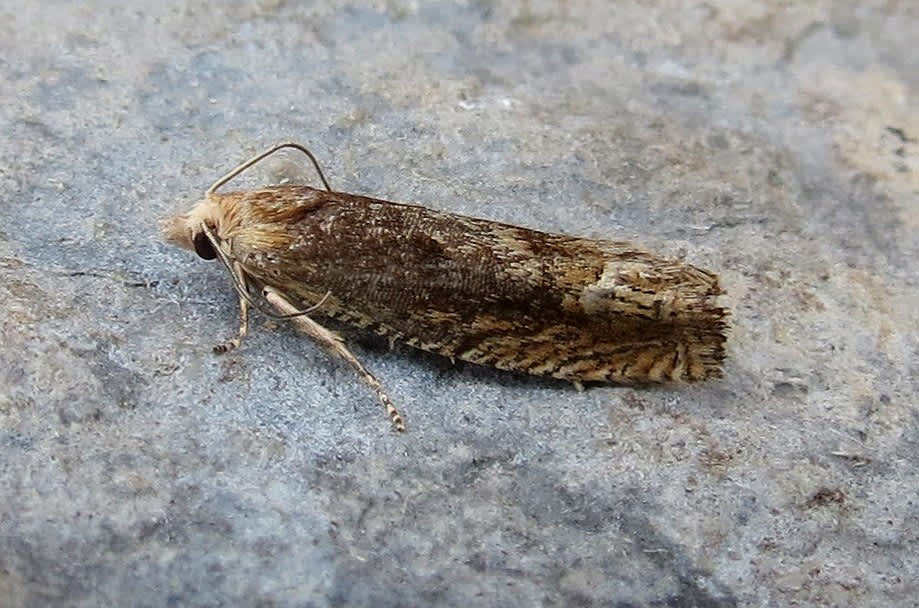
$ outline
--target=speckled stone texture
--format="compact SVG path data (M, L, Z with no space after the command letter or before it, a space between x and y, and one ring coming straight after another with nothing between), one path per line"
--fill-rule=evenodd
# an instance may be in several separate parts
M912 1L507 2L378 2L370 5L284 2L4 2L0 6L0 599L0 606L911 606L919 595L919 55L919 5ZM218 175L269 144L292 138L313 148L335 188L569 234L628 239L721 273L734 322L724 380L690 387L587 389L451 362L346 331L355 353L379 376L407 419L408 433L397 435L374 398L350 370L283 325L273 328L258 316L244 348L219 358L209 349L236 331L236 300L223 270L161 242L157 221L192 204ZM254 170L241 185L315 178L293 154Z

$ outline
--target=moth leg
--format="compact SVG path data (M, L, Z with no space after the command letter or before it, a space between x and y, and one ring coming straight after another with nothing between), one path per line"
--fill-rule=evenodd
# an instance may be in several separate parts
M572 384L578 393L586 391L585 390L584 384L582 382L575 380L576 381L572 381Z
M369 372L347 348L339 335L332 331L327 329L307 316L303 315L289 319L304 333L316 341L328 351L348 363L360 376L365 383L374 391L390 418L395 429L399 431L405 431L404 421L392 403L381 384L373 374ZM263 289L263 295L281 314L288 315L297 313L298 309L280 292L275 288L268 286Z
M241 342L248 334L248 323L249 303L246 298L240 296L239 300L240 322L239 328L237 336L213 347L213 351L218 354L224 354L240 346ZM248 290L248 285L244 275L241 270L239 263L235 261L234 268L243 289Z

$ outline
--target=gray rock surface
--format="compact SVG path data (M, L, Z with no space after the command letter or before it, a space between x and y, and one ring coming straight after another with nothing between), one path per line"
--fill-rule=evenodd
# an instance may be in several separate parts
M238 0L233 2L6 2L0 11L0 606L766 606L916 606L919 575L919 196L919 11L913 1L716 2L378 2L371 5ZM628 239L720 272L735 316L724 380L691 387L594 387L580 394L570 386L442 360L348 332L354 351L380 377L407 419L408 433L396 435L369 391L343 366L284 326L270 332L260 316L244 348L219 358L209 348L235 332L237 302L222 269L161 242L157 221L190 206L219 174L271 143L290 139L308 144L336 188L565 233ZM314 179L308 168L294 155L254 171L243 184Z

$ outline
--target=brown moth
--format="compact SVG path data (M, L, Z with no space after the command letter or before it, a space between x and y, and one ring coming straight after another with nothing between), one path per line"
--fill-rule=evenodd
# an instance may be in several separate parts
M246 334L249 304L269 303L281 318L292 318L298 328L347 361L373 387L399 430L403 421L376 380L347 349L340 337L306 315L311 311L435 354L493 367L568 380L631 383L705 380L722 374L727 311L715 301L723 293L716 274L679 261L649 253L627 242L570 237L331 190L311 152L296 143L283 143L263 152L218 180L189 212L164 221L164 238L207 259L219 258L229 270L240 297L241 322L238 337L214 349L221 353L237 345ZM310 157L326 190L299 185L278 185L253 191L218 193L217 189L252 165L283 148L295 148Z

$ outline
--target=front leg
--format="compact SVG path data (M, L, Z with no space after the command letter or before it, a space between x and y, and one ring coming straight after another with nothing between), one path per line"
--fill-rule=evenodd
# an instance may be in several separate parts
M240 295L239 301L240 323L237 336L213 347L213 351L217 354L222 354L239 347L243 338L248 334L248 323L249 303L247 299ZM233 269L243 290L248 290L248 284L239 262L234 262Z

